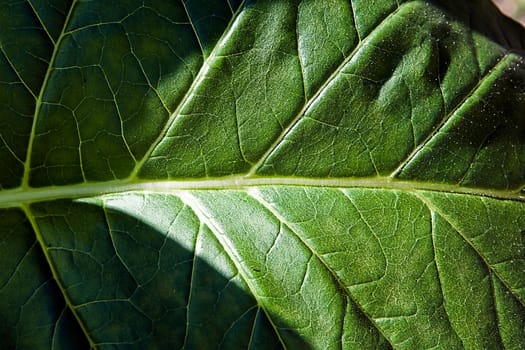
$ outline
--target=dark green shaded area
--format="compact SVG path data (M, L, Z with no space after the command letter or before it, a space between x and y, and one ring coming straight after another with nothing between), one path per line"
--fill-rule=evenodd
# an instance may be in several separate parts
M38 20L44 30L49 36L52 41L56 43L58 40L63 29L65 21L73 2L72 0L31 0L28 4L30 5L34 15Z
M16 209L2 209L0 213L0 276L0 314L2 321L0 328L1 349L25 349L29 350L38 349L70 349L72 344L79 349L87 349L88 345L77 322L65 302L62 294L53 278L47 262L30 224L21 211Z
M23 174L28 144L30 137L33 117L36 105L36 99L39 94L53 49L52 40L48 35L39 18L40 13L35 13L28 2L12 1L3 1L0 7L0 58L0 108L1 112L0 125L0 161L5 170L0 173L0 188L12 188L20 185ZM55 18L58 26L62 18Z
M493 1L481 0L476 0L465 2L450 0L432 0L430 1L452 15L456 19L469 26L475 32L479 33L509 50L523 50L525 47L525 34L523 30L523 26L519 23L514 21L506 16L494 15L500 12Z

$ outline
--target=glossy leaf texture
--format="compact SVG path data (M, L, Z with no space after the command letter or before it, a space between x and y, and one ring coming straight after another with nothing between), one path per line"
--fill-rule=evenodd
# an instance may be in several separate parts
M1 349L439 349L521 349L525 343L525 38L523 28L498 13L489 1L299 0L236 1L232 0L24 1L3 0L0 9L0 287Z

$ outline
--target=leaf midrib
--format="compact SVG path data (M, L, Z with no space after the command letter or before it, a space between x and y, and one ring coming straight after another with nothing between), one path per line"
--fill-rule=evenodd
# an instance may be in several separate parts
M510 190L467 187L453 184L429 183L424 182L396 180L389 177L347 178L324 178L280 177L256 177L230 176L219 178L168 180L161 181L143 180L120 180L103 182L85 183L62 186L53 186L34 188L23 186L17 188L0 191L0 208L19 207L25 204L60 199L71 199L97 196L105 194L119 193L136 191L143 192L171 193L176 194L181 191L202 190L245 190L252 187L271 186L325 187L332 188L369 188L409 192L428 191L496 198L497 199L525 202L525 194L518 189Z

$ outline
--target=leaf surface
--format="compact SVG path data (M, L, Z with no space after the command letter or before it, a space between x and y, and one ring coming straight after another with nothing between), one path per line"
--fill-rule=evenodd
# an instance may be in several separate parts
M525 75L524 29L494 11L488 0L463 3L444 1L155 1L52 1L5 1L0 11L0 126L0 260L0 304L2 348L33 349L161 349L166 348L335 349L519 349L525 342Z

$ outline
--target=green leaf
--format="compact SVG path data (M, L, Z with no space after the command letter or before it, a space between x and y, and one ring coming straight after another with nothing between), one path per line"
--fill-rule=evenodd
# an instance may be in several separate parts
M208 349L333 349L520 349L525 343L525 35L523 28L496 12L490 1L296 0L218 1L8 1L0 6L0 210L0 340L5 349Z

